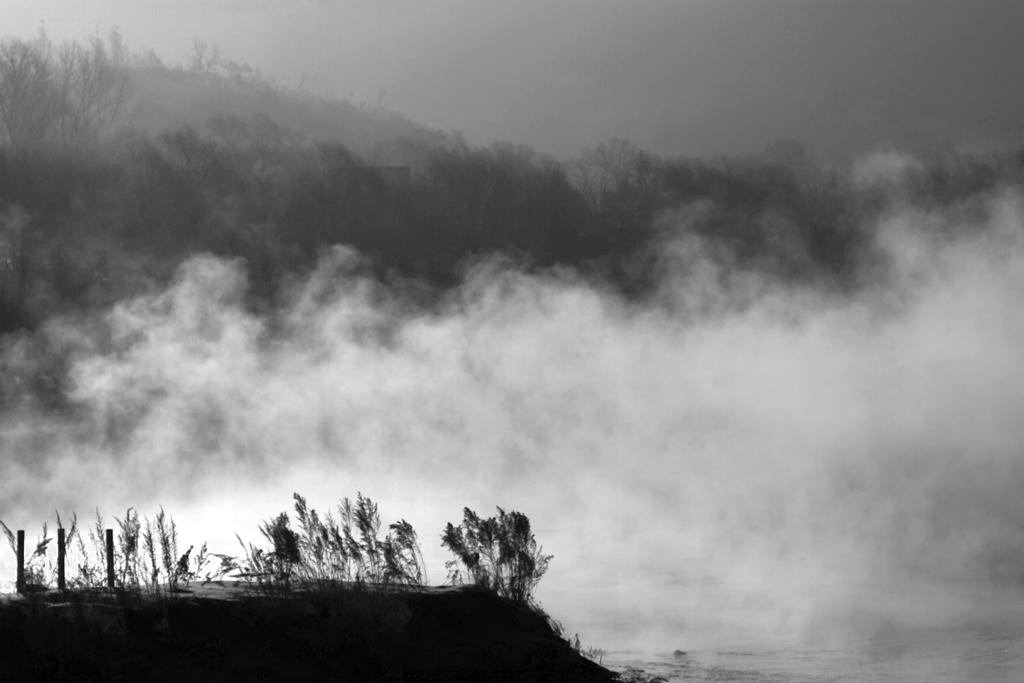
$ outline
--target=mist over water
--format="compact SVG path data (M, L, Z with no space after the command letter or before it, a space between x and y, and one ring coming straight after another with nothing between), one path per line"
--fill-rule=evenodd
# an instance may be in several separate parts
M338 246L268 314L246 307L246 264L202 255L186 261L168 289L123 301L100 317L55 319L38 332L57 348L71 348L71 416L12 409L0 427L0 519L34 539L43 521L75 511L84 527L97 505L110 525L131 506L152 519L161 504L178 522L182 549L207 541L212 552L240 554L236 534L259 545L258 523L292 507L292 491L323 512L360 490L379 504L382 523L410 520L420 535L433 584L446 576L439 532L467 506L485 515L498 506L527 513L543 550L555 557L536 595L547 610L588 646L673 650L726 642L815 642L875 632L879 624L924 624L983 615L1019 602L1024 570L1024 382L1024 198L1010 190L944 211L893 209L875 231L885 257L856 296L795 287L736 272L710 257L687 229L687 212L663 216L658 295L638 304L568 271L529 275L502 261L480 262L440 306L424 311L397 289L366 278L358 254ZM0 579L9 591L14 554L0 550ZM17 364L31 338L6 347L3 365Z

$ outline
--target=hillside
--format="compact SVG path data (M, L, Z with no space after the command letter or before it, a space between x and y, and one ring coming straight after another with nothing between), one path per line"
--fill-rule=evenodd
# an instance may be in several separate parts
M206 73L162 66L139 66L129 69L131 96L123 123L130 127L153 134L180 128L187 125L201 126L213 117L222 116L249 117L255 115L267 116L279 125L310 141L332 141L341 143L360 155L371 157L379 144L398 138L428 134L427 129L393 110L365 103L323 98L303 91L289 90L279 86L249 67L231 62L226 66L217 66Z

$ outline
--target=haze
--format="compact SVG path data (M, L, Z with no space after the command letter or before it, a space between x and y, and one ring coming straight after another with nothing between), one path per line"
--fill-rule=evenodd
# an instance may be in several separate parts
M473 145L502 141L524 143L565 158L616 135L664 154L708 155L757 151L780 136L800 139L819 159L842 160L875 144L982 148L1024 144L1024 92L1017 85L1024 44L1018 39L1024 8L1019 2L903 0L896 2L814 2L810 0L642 2L572 1L565 2L379 1L102 1L6 0L0 12L5 33L29 35L43 24L54 39L74 38L119 25L129 46L151 48L168 62L187 62L195 38L219 45L225 58L249 63L287 85L324 94L385 104L420 122L444 130L461 130Z
M96 505L109 521L131 506L152 519L161 504L179 522L183 543L239 555L235 533L257 544L259 523L290 507L294 491L322 512L360 491L379 503L384 524L406 518L419 532L432 583L445 579L439 532L464 509L524 511L552 564L536 596L584 645L672 650L758 638L763 642L826 640L887 624L990 615L1019 604L1024 577L1024 356L1024 170L1021 86L1023 8L1018 3L762 2L12 2L0 5L0 34L31 35L42 19L53 42L119 26L126 44L184 64L198 38L289 86L231 80L214 69L137 68L135 86L157 103L150 130L100 130L79 142L51 131L0 146L0 301L6 316L0 342L0 518L33 537L55 509L88 525ZM328 106L300 90L369 102L367 107ZM0 587L10 584L12 554L0 548Z

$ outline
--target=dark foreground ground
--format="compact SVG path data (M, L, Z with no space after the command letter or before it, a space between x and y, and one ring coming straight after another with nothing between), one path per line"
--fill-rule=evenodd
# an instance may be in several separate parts
M616 680L618 675L583 657L555 631L546 616L481 589L466 587L379 589L357 588L276 595L258 594L228 582L193 588L190 592L161 598L76 592L63 595L54 592L0 601L0 683L67 681L183 682L228 681L332 682L337 681L405 681L600 682Z

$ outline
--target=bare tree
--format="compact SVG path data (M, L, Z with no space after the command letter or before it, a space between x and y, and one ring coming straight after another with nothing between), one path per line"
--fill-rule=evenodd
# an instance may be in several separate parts
M126 67L131 58L131 54L124 42L118 27L114 26L108 33L108 40L111 60L116 67L121 68Z
M27 250L29 242L26 228L29 222L29 216L15 204L5 208L0 214L0 312L6 313L11 319L0 322L0 330L7 328L20 326L24 321L26 314L26 297L28 285L28 265L29 257Z
M0 133L11 146L38 145L55 139L65 146L82 143L97 138L112 126L130 97L130 84L124 63L125 51L116 28L110 35L111 54L101 38L94 37L84 46L76 42L67 42L56 50L44 34L31 42L12 37L0 41Z
M56 80L62 106L62 115L59 120L59 130L61 141L64 145L79 144L102 135L115 121L130 97L130 86L127 70L117 62L124 57L118 35L115 31L111 37L112 57L108 52L102 40L94 36L85 47L76 42L65 43L58 52L57 59Z
M61 97L56 87L50 56L50 46L44 35L33 42L17 38L6 38L0 41L0 130L8 143L14 146L41 144L62 115Z
M209 44L205 40L197 39L192 40L193 50L191 65L192 72L201 73L207 73L220 64L221 58L221 51L219 46Z
M181 177L200 184L216 167L218 160L216 146L210 139L204 139L198 131L190 124L179 130L166 132L160 135L159 139L164 152L164 158L169 165Z
M632 142L619 138L613 138L595 147L585 150L572 164L570 168L573 181L579 190L595 209L599 207L608 193L614 192L632 181L636 163L641 152Z

